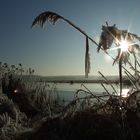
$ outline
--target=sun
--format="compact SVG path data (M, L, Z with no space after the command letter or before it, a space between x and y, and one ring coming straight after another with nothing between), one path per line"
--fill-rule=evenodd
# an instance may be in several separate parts
M126 40L122 40L120 43L119 47L121 50L121 52L129 52L129 44Z
M121 50L121 54L125 52L126 52L130 53L132 48L131 47L136 43L133 43L133 44L129 42L125 39L120 39L122 40L118 41L118 45L115 47L109 49L111 50L115 50L120 49Z

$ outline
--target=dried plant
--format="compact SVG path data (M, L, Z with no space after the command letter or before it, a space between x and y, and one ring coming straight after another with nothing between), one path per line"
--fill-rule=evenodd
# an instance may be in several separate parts
M86 37L86 46L85 59L85 75L87 78L90 71L90 61L89 48L89 44L88 37Z
M89 34L88 36L84 31L74 24L69 20L66 18L65 18L62 16L56 13L49 11L45 11L47 12L44 12L38 15L35 19L32 24L32 27L36 25L40 25L42 28L44 24L48 21L49 21L53 24L55 24L59 19L63 20L76 29L80 32L86 37L88 37L89 41L90 40L98 46L98 45L90 36L89 38Z
M97 51L99 52L100 48L101 49L105 51L108 49L110 49L114 44L117 48L118 52L118 54L115 59L113 58L114 61L113 64L117 61L119 61L119 68L120 86L120 95L121 97L122 89L122 63L127 63L129 59L130 54L133 54L135 61L137 60L136 55L136 50L139 51L140 51L139 45L138 45L137 41L140 41L140 37L135 34L131 33L126 30L121 30L117 28L115 24L112 26L108 26L108 24L106 21L107 26L102 26L102 32L100 38L99 44L97 43L82 30L77 26L71 22L71 21L56 13L50 11L46 11L38 15L35 19L32 24L32 27L36 25L40 25L42 27L48 21L49 21L53 24L54 24L60 19L65 21L70 25L76 29L83 34L86 38L86 44L85 63L85 76L88 77L88 75L90 68L90 64L89 49L89 45L88 41L90 40L91 41L96 45L98 46ZM127 51L122 51L122 49L118 47L121 45L122 40L129 42ZM135 68L136 70L137 61L135 64Z
M17 117L17 110L12 100L11 100L5 95L1 94L0 97L0 114L7 113L8 113L8 114L11 118L16 119Z
M28 129L27 118L25 114L20 112L20 111L16 105L9 99L5 96L4 95L0 95L0 114L1 112L0 117L0 136L1 140L10 140L14 139L15 135L18 133Z
M97 51L98 51L98 53L101 48L106 51L106 50L111 48L113 45L114 44L118 51L118 54L114 60L113 64L117 61L119 61L119 69L120 85L120 95L121 97L122 89L122 65L124 62L124 64L128 63L130 58L130 54L133 54L135 61L135 70L136 68L136 60L137 60L136 56L136 52L140 52L140 46L138 44L140 40L140 37L135 34L131 33L126 30L121 30L116 27L116 25L110 26L109 27L107 22L107 26L102 26L102 33L101 33L99 45ZM124 49L119 47L122 45L127 45L127 49L125 48L127 50L122 50ZM128 43L126 44L120 44L124 42L124 41Z
M113 44L114 42L117 48L118 46L118 54L113 63L114 64L117 60L122 59L122 61L126 64L128 62L130 54L136 55L134 54L137 54L135 53L140 51L140 46L138 45L140 40L140 37L135 34L131 33L126 30L122 30L118 29L115 25L111 26L104 26L102 27L102 31L100 39L99 47L98 48L98 53L101 47L102 47L103 50L111 49L110 48ZM122 52L120 48L119 47L119 46L122 40L127 41L129 46L128 45L128 50L126 52Z
M85 36L86 40L86 46L85 61L85 76L88 77L88 74L90 69L90 65L89 52L89 45L88 40L92 41L94 44L98 46L98 44L87 34L81 29L77 26L71 22L71 21L66 18L65 18L62 16L56 13L49 11L45 11L47 12L44 12L38 15L35 19L32 24L32 27L36 25L40 25L42 28L44 24L49 21L54 25L59 19L63 20L73 27Z

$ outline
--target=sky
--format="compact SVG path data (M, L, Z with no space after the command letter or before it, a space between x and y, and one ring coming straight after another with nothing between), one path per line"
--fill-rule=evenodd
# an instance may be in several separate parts
M0 0L0 62L6 62L11 65L21 63L25 69L29 67L34 68L37 75L51 76L62 75L84 75L85 73L84 63L85 59L85 38L82 34L71 27L65 22L61 21L58 21L55 26L48 24L43 28L37 27L31 29L31 25L36 16L45 11L52 11L57 13L67 18L82 29L98 43L101 31L102 24L104 26L106 21L111 25L116 24L118 28L123 29L129 29L129 31L134 33L140 35L140 27L139 29L140 21L140 7L140 0L94 0ZM97 46L90 41L90 50L91 66L90 75L98 75L98 71L100 71L105 75L118 75L118 65L112 66L113 60L107 58L104 52L96 53ZM113 56L115 52L111 52Z

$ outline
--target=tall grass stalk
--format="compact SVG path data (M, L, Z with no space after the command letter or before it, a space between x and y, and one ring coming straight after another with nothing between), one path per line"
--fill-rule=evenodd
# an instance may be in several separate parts
M114 87L104 75L99 71L98 72L104 79L107 83L108 84L109 84L114 91L117 96L118 94L115 88Z
M120 98L122 98L122 86L123 82L122 77L122 58L120 58L119 61L119 74L120 86ZM122 57L122 56L121 55L121 57Z
M139 89L135 83L133 81L130 75L125 71L124 71L132 85L133 85L133 88L134 86L137 91ZM136 82L136 81L135 80L135 82Z

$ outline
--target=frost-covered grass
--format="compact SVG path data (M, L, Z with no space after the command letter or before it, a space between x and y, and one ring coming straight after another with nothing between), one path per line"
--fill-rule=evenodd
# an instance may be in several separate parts
M91 91L83 84L81 85L85 88L79 89L75 92L75 98L67 104L61 99L55 87L56 86L51 86L45 82L38 82L31 80L30 82L22 78L16 83L17 77L13 77L12 81L15 89L10 90L10 97L8 92L4 93L0 93L0 139L3 140L33 140L38 140L43 139L56 140L63 139L61 140L81 139L86 140L95 139L128 140L135 140L140 137L140 100L139 77L138 73L133 79L133 76L127 72L127 75L132 85L127 97L120 97L114 89L113 85L109 84L113 90L113 92L108 91L102 82L101 85L105 91L103 94L97 94ZM107 84L108 80L101 72L100 74ZM85 94L85 96L80 96L83 95Z

